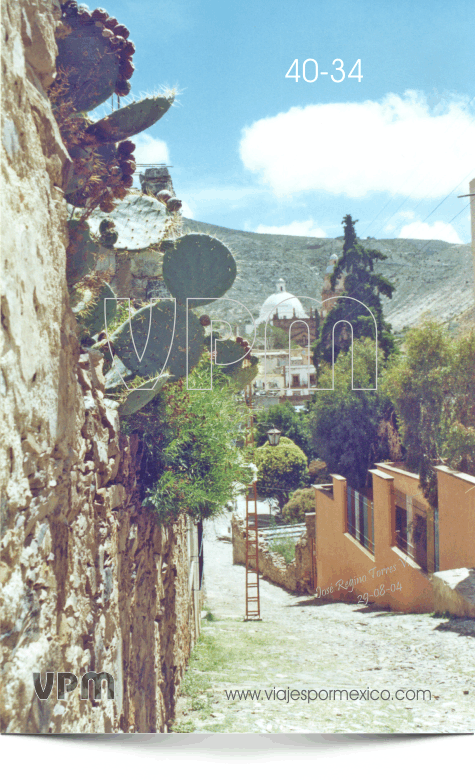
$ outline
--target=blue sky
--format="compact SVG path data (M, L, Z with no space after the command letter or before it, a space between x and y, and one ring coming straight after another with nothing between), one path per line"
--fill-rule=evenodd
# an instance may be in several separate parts
M342 234L341 220L347 212L357 219L359 236L427 238L466 242L470 240L469 208L467 199L458 199L475 175L475 3L471 0L305 0L290 3L279 0L231 0L227 2L208 0L108 0L107 11L129 27L136 49L132 87L135 96L167 87L180 90L174 105L164 118L138 140L137 161L143 163L169 162L177 195L185 202L184 214L199 220L237 229L332 237ZM347 77L356 60L361 59L362 80ZM284 77L296 58L299 62L299 80ZM314 79L316 59L320 75L312 83L304 81L302 69L307 58L306 77Z

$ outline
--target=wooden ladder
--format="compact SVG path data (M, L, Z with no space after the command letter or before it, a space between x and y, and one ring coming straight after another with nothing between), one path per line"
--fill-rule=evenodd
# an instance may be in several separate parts
M258 555L258 524L257 501L257 484L255 480L246 490L246 607L246 613L245 620L260 620L259 568ZM254 441L252 397L252 387L250 383L245 389L245 402L248 408L246 439L246 445L253 445ZM253 503L254 509L249 508Z
M258 524L257 501L257 485L254 481L248 488L246 492L246 615L245 620L260 620L259 566L258 557ZM249 506L253 504L253 509Z

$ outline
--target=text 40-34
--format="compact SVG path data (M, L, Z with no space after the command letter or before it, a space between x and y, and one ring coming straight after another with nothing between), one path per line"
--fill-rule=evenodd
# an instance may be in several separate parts
M347 75L344 68L344 62L338 58L334 59L332 63L333 72L320 70L318 63L314 58L309 58L303 61L302 70L300 73L299 60L295 59L284 77L293 79L297 82L302 76L305 82L312 83L318 80L319 75L322 77L330 76L331 80L336 83L340 83L346 78L352 78L357 79L359 83L363 77L361 70L361 58L357 60Z

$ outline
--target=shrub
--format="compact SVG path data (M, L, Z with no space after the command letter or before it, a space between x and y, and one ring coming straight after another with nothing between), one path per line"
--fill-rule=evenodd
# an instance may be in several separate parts
M305 523L305 512L315 512L315 490L312 488L299 489L292 494L289 500L282 510L282 517L285 522L294 524L301 523Z
M144 487L143 505L156 508L162 523L170 522L181 512L187 512L197 520L211 517L221 511L233 497L236 483L249 484L251 475L243 460L243 453L233 445L245 410L236 409L236 403L229 381L218 369L213 368L213 391L186 390L185 379L165 385L159 395L128 420L127 431L139 430L144 446L141 468L141 482ZM204 356L189 378L189 388L204 388L209 380L209 354Z
M272 497L277 499L281 510L288 499L290 493L303 485L307 476L307 459L304 452L291 440L282 436L278 446L272 446L268 443L256 449L255 456L256 466L258 467L257 488L259 494L268 498Z

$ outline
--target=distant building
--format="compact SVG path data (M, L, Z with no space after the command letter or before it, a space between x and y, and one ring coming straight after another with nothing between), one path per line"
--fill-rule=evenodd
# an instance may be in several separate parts
M282 278L277 281L277 291L268 297L261 307L259 317L256 321L256 326L266 322L273 326L291 333L291 340L304 347L315 340L317 332L317 324L320 316L317 310L312 314L308 315L298 298L286 290L285 282Z
M289 354L289 349L253 350L253 354L260 358L259 373L254 384L256 395L275 400L274 404L288 400L297 405L311 398L316 387L316 371L311 358L309 347L317 337L319 326L336 303L336 297L344 293L344 280L342 276L333 291L329 282L339 256L333 254L325 271L325 277L320 299L322 303L321 313L316 309L308 315L299 299L287 290L284 279L280 278L277 283L277 290L266 299L260 308L259 316L256 321L256 326L267 323L286 332L294 343L299 345L301 349L291 349Z

